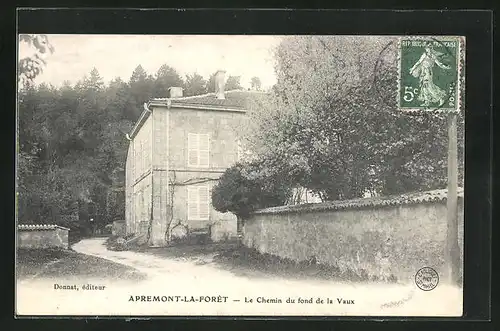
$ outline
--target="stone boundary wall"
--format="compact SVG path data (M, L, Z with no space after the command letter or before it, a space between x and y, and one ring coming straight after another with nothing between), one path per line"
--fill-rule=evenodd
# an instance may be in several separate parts
M276 207L257 211L244 223L243 234L243 244L262 253L266 253L300 262L314 259L319 263L337 267L340 273L354 273L363 278L387 280L394 279L403 282L412 281L417 270L426 266L433 268L444 277L444 256L446 244L447 221L446 190L437 190L385 198L372 198L314 204ZM459 245L463 262L463 190L459 190Z
M19 225L17 229L17 247L20 248L38 249L53 248L58 248L69 249L69 229L56 225Z

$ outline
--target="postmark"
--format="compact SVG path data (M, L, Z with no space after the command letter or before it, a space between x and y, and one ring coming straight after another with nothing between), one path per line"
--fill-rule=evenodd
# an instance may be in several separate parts
M398 40L398 93L397 97L398 109L404 111L433 111L437 110L449 112L458 111L460 106L460 97L461 39L457 37L403 37Z
M424 291L430 291L436 288L439 282L439 276L438 274L433 268L429 267L424 267L417 271L417 272L415 276L415 282L418 288Z

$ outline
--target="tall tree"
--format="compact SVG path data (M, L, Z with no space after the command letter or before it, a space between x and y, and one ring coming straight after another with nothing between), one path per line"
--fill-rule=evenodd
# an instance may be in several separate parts
M259 77L252 77L251 80L251 88L254 90L260 90L261 88L261 81Z
M104 88L104 82L97 69L94 66L91 71L89 75L83 82L84 85L86 89L90 89L96 92L101 92Z
M168 97L168 89L171 87L180 87L185 86L181 76L179 74L175 69L165 64L163 64L156 73L154 85L154 97Z
M391 37L347 37L300 36L285 38L275 51L277 82L271 99L255 105L250 113L252 119L246 129L248 143L254 154L265 160L269 173L286 174L294 184L310 189L329 200L361 197L368 190L386 194L444 187L446 180L446 135L443 117L410 117L399 112L396 105L397 69L396 44Z
M215 73L213 73L208 77L207 84L207 92L210 93L214 93L215 91L216 84L215 81Z
M142 65L138 65L134 70L129 80L130 85L136 84L142 82L146 80L148 75L144 68L143 69Z
M146 102L153 97L154 93L153 89L154 85L154 78L147 74L147 73L141 65L138 65L134 70L131 77L129 81L130 91L130 97L131 99L127 108L126 109L127 118L135 121L140 115L143 109L142 105Z
M230 90L235 90L242 89L240 82L241 77L239 76L228 76L225 86L225 90L229 91Z
M207 93L207 82L202 76L197 73L194 73L186 75L185 90L185 95L188 96L198 95L202 94Z

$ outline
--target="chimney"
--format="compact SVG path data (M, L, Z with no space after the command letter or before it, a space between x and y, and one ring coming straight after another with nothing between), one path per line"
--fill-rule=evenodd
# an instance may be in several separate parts
M183 96L183 88L181 87L171 87L167 90L169 90L169 94L170 98L178 98Z
M224 91L225 79L225 70L218 70L215 75L215 90L216 98L219 99L225 99Z

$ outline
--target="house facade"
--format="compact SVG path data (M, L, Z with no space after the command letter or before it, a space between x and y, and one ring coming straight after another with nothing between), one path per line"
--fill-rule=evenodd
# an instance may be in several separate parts
M144 111L127 137L130 141L126 164L126 233L138 238L139 242L146 242L151 246L164 246L170 243L172 232L182 226L185 232L211 232L214 240L213 230L217 228L217 237L236 234L236 217L230 213L219 213L211 205L211 191L218 179L227 168L235 164L241 155L238 140L238 132L247 117L248 102L258 91L224 91L224 72L218 72L216 80L216 93L182 98L182 91L179 87L171 89L169 98L152 99L144 105Z

